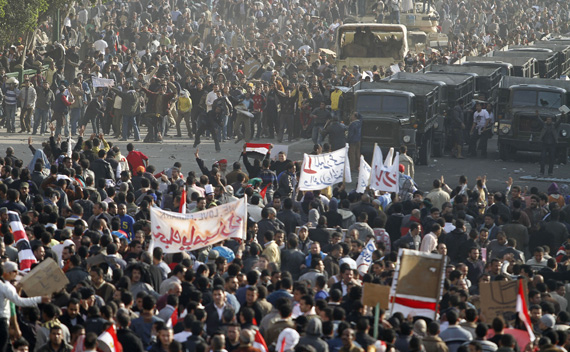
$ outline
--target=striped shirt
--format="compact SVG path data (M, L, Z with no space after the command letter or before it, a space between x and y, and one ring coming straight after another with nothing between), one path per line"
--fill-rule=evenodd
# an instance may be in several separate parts
M5 94L5 103L8 105L13 105L17 104L17 98L19 94L19 90L17 89L15 90L7 90Z

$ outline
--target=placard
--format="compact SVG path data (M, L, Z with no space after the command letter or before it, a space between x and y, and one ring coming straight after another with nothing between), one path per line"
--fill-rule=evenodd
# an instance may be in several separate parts
M390 286L376 284L370 283L364 283L363 288L363 292L362 303L367 306L374 307L380 302L380 308L387 310L389 307L389 302Z
M56 262L52 258L47 258L34 268L21 280L22 287L27 296L32 297L50 295L53 293L58 292L64 288L69 284L69 280Z
M516 304L518 289L518 280L513 280L511 281L494 281L487 283L481 283L479 288L480 292L480 296L481 312L487 321L492 321L493 318L500 316L504 318L506 322L514 321L517 315ZM524 294L527 298L527 288L525 283L523 286L525 292Z

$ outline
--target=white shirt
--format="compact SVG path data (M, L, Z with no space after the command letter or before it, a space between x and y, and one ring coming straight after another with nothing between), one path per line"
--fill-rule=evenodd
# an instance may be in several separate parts
M95 41L93 45L95 49L96 50L100 53L105 54L105 50L108 46L107 42L102 39L98 39L100 40Z
M192 336L192 333L189 331L181 331L180 333L174 334L173 339L181 343L186 343L188 337Z
M8 282L0 281L0 318L10 319L10 306L9 301L11 301L17 306L24 307L28 307L35 306L39 303L41 303L41 298L40 296L29 298L23 298L19 296L14 286Z
M490 118L489 113L485 110L482 109L480 112L475 111L473 116L476 127L479 132L480 132L484 129L487 124L487 121L491 119Z

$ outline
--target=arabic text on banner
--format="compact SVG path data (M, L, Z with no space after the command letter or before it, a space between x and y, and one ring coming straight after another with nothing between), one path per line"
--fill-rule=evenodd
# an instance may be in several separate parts
M94 88L103 87L114 87L115 85L114 79L108 79L93 77L92 80L93 86Z
M247 205L245 197L240 200L190 214L184 214L162 210L158 208L151 208L151 232L154 246L162 248L165 253L175 253L183 251L190 251L202 248L230 238L239 238L246 239Z
M358 273L363 276L367 273L370 266L372 262L372 255L376 248L374 241L374 239L370 239L364 248L359 256L356 261Z
M303 191L312 190L321 190L333 185L344 181L348 182L352 182L348 157L348 146L332 152L318 155L312 155L304 154L304 158L299 183L299 189Z
M360 165L359 170L358 181L356 191L358 193L364 193L369 183L371 171L371 166L365 161L364 156L361 155L360 160Z

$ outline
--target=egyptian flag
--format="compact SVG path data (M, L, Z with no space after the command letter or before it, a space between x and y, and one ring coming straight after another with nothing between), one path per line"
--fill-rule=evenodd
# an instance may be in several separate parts
M259 193L262 199L266 199L265 198L268 188L271 184L272 183L268 183Z
M179 213L185 214L186 213L186 209L187 191L186 187L185 185L182 191L180 203L179 208Z
M28 272L31 268L32 264L37 263L37 261L32 251L27 235L21 222L20 217L18 213L13 211L8 211L9 225L12 231L18 252L19 265L20 271Z
M258 329L255 329L255 336L254 343L253 347L258 348L263 352L269 352L269 350L263 337Z
M246 143L246 152L248 156L255 157L262 157L266 155L270 150L270 148L271 144L259 143Z
M109 328L106 330L97 338L98 342L102 343L102 344L106 345L107 349L108 350L112 352L122 352L123 350L122 346L118 340L114 325L111 324Z
M532 326L527 305L526 298L524 293L523 280L519 278L518 283L518 290L516 304L516 310L518 314L519 319L524 323L525 327L531 341L535 341L535 335L534 335Z

